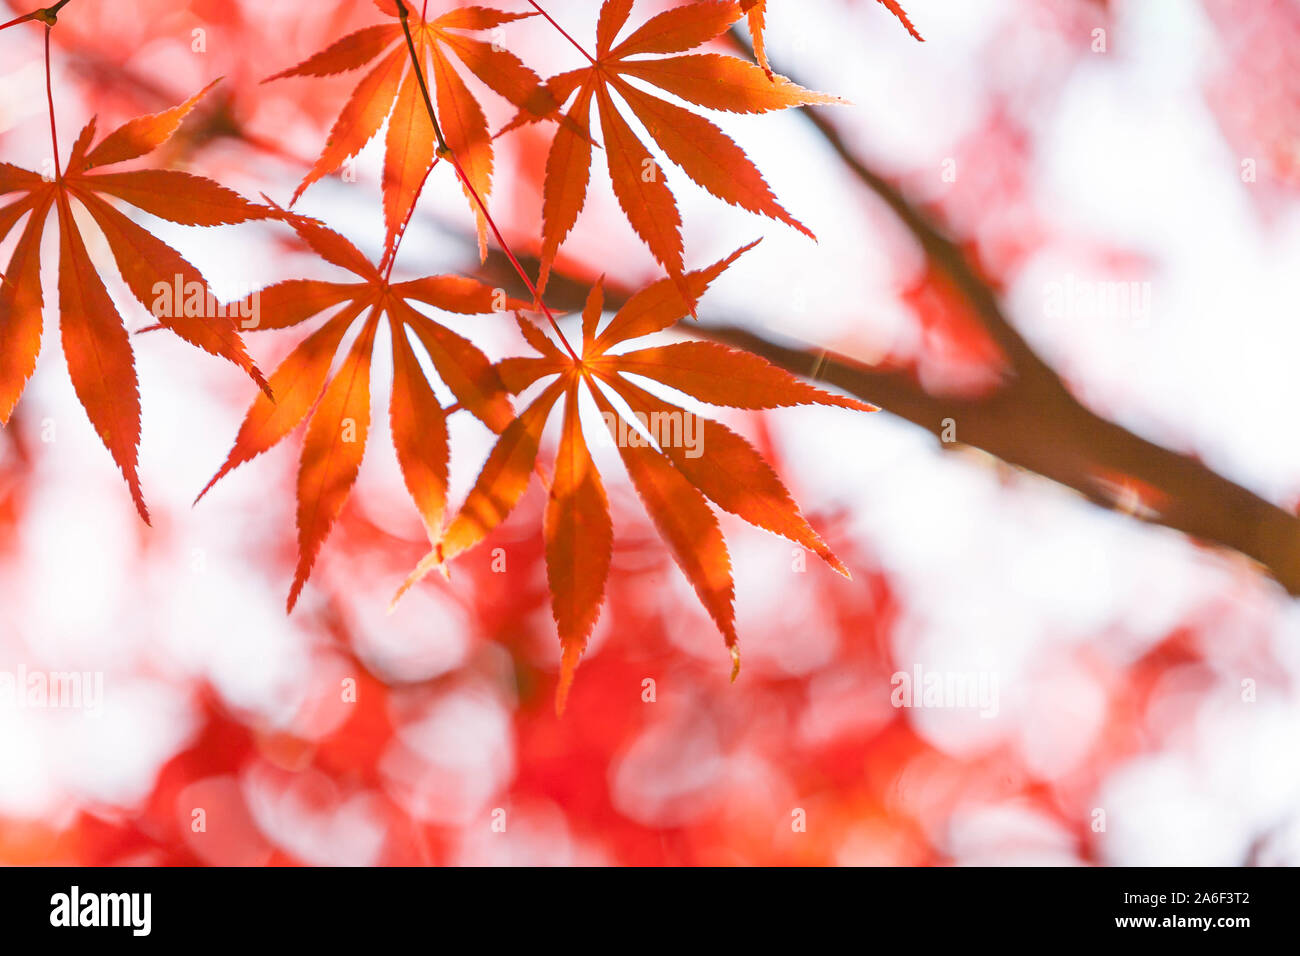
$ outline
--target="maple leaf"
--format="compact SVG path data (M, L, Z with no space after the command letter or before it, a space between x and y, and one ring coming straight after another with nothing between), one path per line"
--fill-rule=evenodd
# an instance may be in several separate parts
M913 24L908 15L897 0L878 0L896 17L897 17L904 27L917 41L924 42L924 39Z
M263 218L268 211L208 179L178 171L150 169L102 173L96 170L141 157L165 143L212 84L175 108L130 120L91 148L97 126L94 118L84 127L73 145L65 168L49 182L37 173L0 162L0 195L16 194L20 197L0 209L0 241L27 215L0 288L0 423L7 423L35 367L41 344L43 302L40 272L40 249L46 218L55 209L60 234L58 280L61 340L74 389L91 422L122 473L143 521L150 521L137 474L141 411L133 355L124 322L90 257L74 213L74 202L86 211L103 234L126 286L162 325L196 346L234 362L265 390L269 386L247 354L232 317L220 309L187 309L177 296L160 309L159 289L195 291L204 303L216 303L202 274L178 253L105 200L109 196L154 216L184 225L213 226Z
M359 281L285 280L260 291L260 329L286 329L329 310L337 310L289 354L270 377L274 400L259 394L245 416L228 457L195 501L202 498L224 475L277 444L305 419L310 418L300 457L297 490L298 563L286 606L291 612L359 472L370 426L370 360L382 317L388 318L395 374L389 408L393 440L404 481L432 541L441 534L448 476L447 414L426 379L407 332L414 335L457 402L498 433L513 419L513 409L492 362L472 343L413 308L414 301L451 313L475 315L528 307L475 280L446 274L394 283L346 238L313 219L275 210L319 256L356 276ZM334 376L329 375L343 341L359 319L360 328Z
M276 74L264 82L289 77L320 77L349 72L374 64L355 88L333 126L321 154L293 194L291 206L307 188L357 154L388 120L382 181L387 253L393 249L435 158L435 133L406 47L397 0L376 0L376 7L396 22L369 26L348 35L294 67ZM553 107L539 77L513 54L500 46L467 35L530 17L535 13L507 13L480 6L461 7L427 21L408 7L408 23L424 77L428 77L440 125L469 182L485 201L491 190L494 160L491 134L482 108L453 64L451 54L481 82L521 110L545 111ZM486 219L469 191L465 190L478 224L480 254L486 256Z
M770 67L766 53L765 38L766 0L741 0L741 9L746 14L755 57L759 64L770 79L774 74Z
M756 60L769 77L774 76L767 59L765 41L765 25L767 0L740 0L741 9L746 14ZM924 42L924 38L919 33L897 0L878 0L899 19L905 28L916 40Z
M437 543L399 590L395 601L424 575L477 545L505 519L524 494L536 464L543 430L553 408L564 398L561 436L543 524L548 582L563 654L556 708L562 712L575 669L599 614L610 564L612 529L606 494L584 438L578 415L580 388L584 386L605 419L632 482L663 539L724 638L734 660L733 680L739 665L730 560L718 522L708 502L810 549L843 575L849 573L804 518L776 473L746 440L718 422L699 417L702 440L691 448L681 439L691 413L639 387L628 375L648 378L711 405L758 409L814 403L874 412L876 407L814 388L756 355L715 343L690 341L610 354L612 347L667 329L688 313L688 302L671 278L662 279L632 296L601 331L604 292L600 282L591 289L582 318L582 356L575 361L534 326L519 318L521 331L537 355L506 359L497 365L505 388L517 394L548 377L556 376L500 435L471 491ZM682 277L693 300L753 244L710 266ZM632 417L614 407L611 393L625 404Z
M807 90L781 76L768 77L755 64L727 55L684 53L716 38L742 15L738 3L704 0L673 8L651 18L615 46L631 12L632 0L604 0L596 31L596 54L590 65L548 79L549 94L560 104L574 100L558 127L548 155L543 191L543 227L539 289L544 288L556 254L585 204L592 160L591 115L594 103L614 193L631 226L683 293L693 314L695 307L683 278L684 251L678 206L653 157L614 104L617 93L670 161L715 197L749 211L779 220L814 238L813 233L780 205L766 182L742 149L710 120L641 89L630 80L642 81L700 107L738 113L759 113L812 104L842 104L843 99ZM555 116L526 115L522 110L509 127ZM685 54L644 59L645 54Z

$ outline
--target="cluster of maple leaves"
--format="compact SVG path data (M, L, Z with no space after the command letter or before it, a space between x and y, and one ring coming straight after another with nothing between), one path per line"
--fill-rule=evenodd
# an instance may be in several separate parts
M543 528L552 609L563 648L559 708L604 599L613 541L609 505L580 424L580 396L584 390L609 423L619 417L641 433L649 415L686 412L627 377L650 379L708 405L753 409L815 403L872 411L872 406L816 389L752 354L710 342L686 341L622 351L623 344L673 328L746 247L704 269L688 271L677 203L651 152L628 122L620 101L669 160L718 199L813 234L781 206L747 155L709 119L643 89L644 84L703 109L750 114L843 101L804 89L772 71L763 44L767 0L701 0L677 5L628 30L634 0L603 0L591 52L564 32L586 63L544 81L512 52L480 35L538 15L565 32L536 2L526 14L465 5L430 19L409 0L374 0L384 22L358 30L269 80L364 72L291 200L357 154L387 123L382 180L384 245L377 264L329 226L274 205L253 203L209 179L166 169L103 170L144 156L168 140L207 89L173 109L132 120L97 142L94 119L81 131L61 166L51 105L56 170L52 178L0 162L0 219L0 242L26 218L0 285L0 420L7 422L36 364L42 338L41 242L52 209L59 229L58 310L63 347L75 393L124 477L140 515L149 521L137 471L141 406L128 332L78 229L73 203L84 209L103 234L127 289L148 309L159 285L209 288L198 268L109 203L112 198L176 224L214 226L267 218L287 224L320 257L350 275L343 281L287 279L259 292L259 329L283 329L324 317L267 379L249 356L232 317L171 309L156 321L191 343L240 366L261 389L242 423L228 458L204 490L308 421L297 480L298 563L287 604L291 611L359 473L371 419L370 365L381 322L387 323L394 367L389 416L398 463L433 547L402 588L481 542L514 509L536 472L550 488ZM804 518L775 472L746 440L715 421L705 420L702 458L664 442L617 442L632 485L738 662L730 560L711 504L802 545L848 574ZM442 161L453 167L476 221L481 255L492 232L514 262L489 214L496 137L537 122L555 125L545 167L537 281L518 271L535 298L517 301L474 279L446 274L392 282L396 252L430 173ZM581 344L571 345L542 297L557 255L584 207L595 151L603 152L618 205L666 273L605 320L603 285L593 286L581 318ZM449 413L466 410L499 436L467 499L448 520ZM478 315L511 312L534 355L493 362L475 345L417 309L417 303L447 313ZM758 63L715 52L699 52L747 16ZM494 135L464 73L515 107L516 116ZM543 427L562 403L560 443L551 469L538 463ZM416 342L457 403L442 407L417 356ZM511 397L545 380L542 390L517 414ZM22 19L46 23L47 44L55 13L41 10ZM895 0L881 0L915 34ZM550 334L524 314L546 318ZM340 364L336 354L354 332Z

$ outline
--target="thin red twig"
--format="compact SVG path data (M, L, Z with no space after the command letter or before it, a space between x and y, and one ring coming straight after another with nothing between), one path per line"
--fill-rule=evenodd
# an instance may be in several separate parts
M544 302L535 285L521 265L488 212L484 202L469 180L454 154L449 152L448 156L465 188L473 197L483 214L499 245L533 296L535 304L543 311L564 346L576 363L581 361L565 336L553 314Z
M596 60L563 28L537 3L532 0L528 0L531 6L535 8L547 21L594 65L596 65Z
M6 29L17 24L33 20L37 18L37 13L32 12L15 18L3 24L0 24L0 30Z
M44 44L44 52L47 96L56 180L62 180L62 176L52 91L50 52L50 40L51 26L47 23L45 31Z
M413 217L417 203L413 200L391 248L385 252L385 257L380 263L380 268L385 270L385 280L387 281L391 275L399 249L407 229ZM433 162L426 171L416 190L417 200L433 170L437 165L441 157L435 156Z

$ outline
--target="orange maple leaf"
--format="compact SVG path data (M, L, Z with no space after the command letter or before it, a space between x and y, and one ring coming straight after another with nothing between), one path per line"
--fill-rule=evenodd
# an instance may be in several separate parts
M425 377L407 333L414 333L442 380L461 405L498 433L513 419L513 409L494 366L475 345L413 308L414 301L451 313L474 315L528 307L475 280L447 274L394 283L348 240L314 219L277 211L319 256L354 275L361 281L284 280L260 291L260 329L287 329L325 311L341 307L287 356L269 379L275 400L259 395L247 413L227 459L197 498L201 498L227 473L277 444L306 418L311 417L302 448L297 486L298 563L286 606L291 612L319 553L356 480L364 453L370 419L370 372L372 353L381 317L387 316L393 352L394 380L390 403L392 434L403 477L432 541L441 534L448 475L447 415ZM329 374L343 339L364 314L360 329L335 375Z
M758 63L770 78L774 75L767 58L765 41L766 17L766 0L740 0L742 10L747 16L747 20L755 57Z
M556 376L501 434L469 495L435 546L403 584L397 598L427 573L478 544L505 519L524 494L536 464L543 429L554 406L564 397L562 432L544 519L545 554L553 611L563 650L556 709L563 710L575 669L599 613L610 563L612 528L606 495L583 435L578 416L580 385L585 386L607 423L630 478L658 530L721 633L734 659L733 680L739 665L730 561L719 525L708 501L759 527L784 536L816 553L841 574L849 573L804 518L779 477L747 441L716 421L699 418L703 439L693 450L652 423L671 423L681 431L692 414L640 388L627 375L646 377L711 405L755 409L815 403L874 412L876 407L812 387L756 355L715 343L688 341L610 355L611 347L669 328L688 313L687 296L667 277L634 294L601 330L603 285L592 287L582 317L583 341L580 360L566 354L535 326L520 319L520 329L537 355L503 360L498 366L504 387L517 394L547 377ZM682 277L693 300L753 244L712 265ZM610 401L611 392L633 412L630 418Z
M917 41L924 42L924 38L920 34L910 19L908 15L897 0L878 0L896 17L897 17L904 27Z
M268 210L207 179L178 171L149 169L104 173L94 171L143 156L167 141L210 86L171 110L132 119L91 148L97 125L92 118L74 142L66 167L51 180L10 164L0 162L0 195L15 193L21 196L0 210L0 241L30 212L0 287L0 423L7 423L35 367L41 343L43 302L40 277L40 246L47 215L56 208L60 235L58 291L61 339L74 389L91 422L122 473L142 519L149 521L137 474L141 414L136 374L127 329L90 256L74 215L74 201L87 211L105 237L126 286L162 325L198 347L234 362L265 390L269 386L248 355L230 314L189 314L178 300L160 310L158 288L198 290L204 302L216 302L202 274L179 254L104 199L109 196L160 218L185 225L212 226L264 218Z
M759 64L770 77L774 75L770 67L766 53L765 36L765 25L767 0L740 0L741 9L746 14L755 56ZM924 42L924 38L919 33L897 0L879 0L886 8L898 18L905 28L916 40Z
M592 158L590 115L594 101L614 192L631 226L682 291L693 314L695 307L683 278L684 251L678 206L654 159L615 106L614 93L624 101L668 159L714 196L741 208L779 220L812 237L812 232L780 206L770 187L742 149L710 120L642 90L628 80L643 81L697 106L736 113L759 113L805 105L844 103L839 98L809 91L780 76L768 79L761 69L745 60L720 54L692 54L633 59L644 54L682 54L716 38L741 16L740 5L729 0L701 0L655 15L616 46L615 41L630 16L632 0L604 0L596 31L596 53L589 66L553 76L545 85L558 104L574 101L557 128L548 156L543 192L543 227L539 289L544 288L556 254L585 204ZM556 116L521 113L509 127Z
M375 0L378 10L393 17L395 22L367 27L346 36L296 66L269 77L267 81L296 76L319 77L349 72L379 60L357 85L330 131L325 147L293 195L291 205L311 185L358 153L389 119L382 181L387 253L393 249L435 157L435 133L405 44L397 0ZM553 106L537 75L508 50L465 34L496 28L510 22L536 16L532 13L508 13L477 6L458 8L429 21L408 10L408 23L424 77L428 76L442 133L473 187L485 201L491 190L493 170L492 136L481 107L454 66L450 54L484 84L518 108L544 112ZM466 194L477 220L481 256L486 254L486 220L467 189Z

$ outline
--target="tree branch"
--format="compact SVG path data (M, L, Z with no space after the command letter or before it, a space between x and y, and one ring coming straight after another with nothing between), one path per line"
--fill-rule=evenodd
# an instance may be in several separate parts
M1300 595L1300 520L1189 457L1161 447L1084 408L1066 390L1045 379L1019 378L989 397L975 400L943 398L926 392L906 373L879 370L843 356L779 344L737 326L711 324L686 330L758 354L788 370L837 387L940 436L946 419L956 422L958 442L981 449L1011 465L1037 473L1077 491L1094 504L1179 531L1206 542L1230 548L1258 562L1293 595ZM1118 478L1131 479L1134 487L1153 491L1140 512L1131 496L1115 486Z

